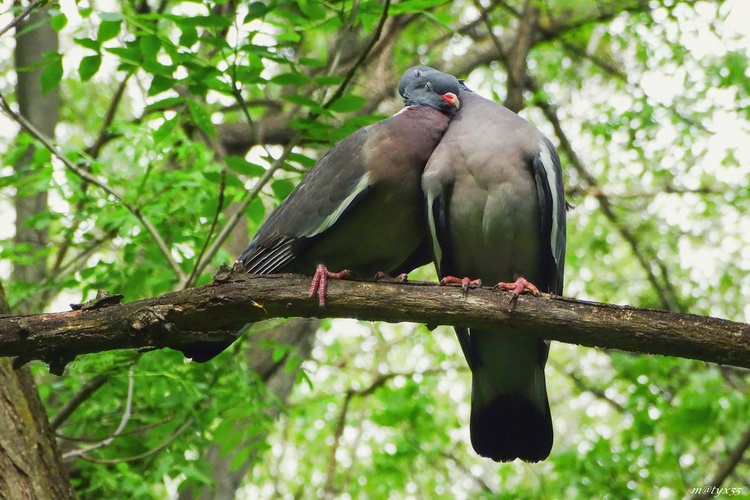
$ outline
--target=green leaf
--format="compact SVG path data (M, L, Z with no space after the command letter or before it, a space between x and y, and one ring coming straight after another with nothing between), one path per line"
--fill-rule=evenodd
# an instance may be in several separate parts
M262 2L257 1L251 2L248 6L248 12L243 20L243 24L246 24L251 21L258 18L262 17L270 11L271 9Z
M265 207L262 201L259 197L255 197L248 207L245 213L250 221L258 225L264 220L266 212Z
M362 108L366 102L366 99L362 97L351 95L345 95L332 103L328 108L331 111L341 113L357 111Z
M292 31L286 31L276 35L275 38L278 42L287 42L296 43L301 40L301 36L299 33Z
M219 30L225 29L231 25L231 21L226 17L218 15L211 15L207 16L195 16L180 18L176 21L179 26L188 26L209 28L213 28Z
M74 42L86 48L88 48L98 52L100 51L101 45L98 41L90 38L74 38Z
M148 96L153 96L170 89L174 88L176 82L174 79L161 76L162 75L155 75L152 80L148 92Z
M274 181L271 186L272 190L274 193L275 197L279 200L285 199L291 192L295 186L290 180L286 179L279 179Z
M258 177L265 173L265 169L261 166L248 161L244 158L230 155L225 158L225 162L230 169L238 173L252 177Z
M50 162L51 158L51 153L48 149L44 148L38 148L34 150L32 164L36 166L45 166Z
M285 364L284 369L285 373L293 373L301 364L303 360L302 356L296 355L291 355Z
M322 76L314 78L315 83L322 86L334 85L338 85L344 81L344 77L340 76Z
M22 141L17 141L16 145L6 153L3 159L5 165L15 165L21 158L30 148L31 144L20 142Z
M321 19L325 18L326 14L326 9L316 0L298 0L297 2L299 6L301 11L309 18L315 20Z
M324 67L326 64L326 60L305 57L301 57L299 61L300 64L311 67Z
M192 117L197 126L206 134L211 137L216 136L216 130L207 112L201 105L194 101L190 101L188 104L189 110Z
M180 97L169 97L156 102L151 104L146 107L146 111L151 112L164 109L170 109L175 108L183 104L186 98Z
M83 57L79 66L78 71L80 77L83 82L88 81L93 75L97 73L101 65L101 55L92 55L90 56Z
M196 28L192 26L180 26L181 32L179 44L184 47L190 47L194 45L198 40L198 33Z
M147 59L142 62L141 66L145 72L146 71L155 75L159 75L167 77L171 77L174 72L174 68L169 65L165 65L159 62L154 59Z
M229 471L235 471L245 464L246 464L249 458L251 453L255 451L255 448L250 446L243 446L238 450L232 458L230 464Z
M326 113L326 109L321 105L315 101L307 97L297 94L290 94L288 95L283 95L282 98L286 101L303 106L315 112L322 113Z
M288 155L288 160L294 162L298 163L306 168L311 168L316 162L316 160L306 155L298 153L293 152Z
M119 57L122 62L137 65L139 65L141 61L141 51L132 47L113 47L111 48L105 48L106 51L115 55Z
M144 55L149 58L155 58L161 48L161 42L159 38L155 36L151 35L140 38L139 42L139 46Z
M274 363L277 363L281 361L286 355L288 351L288 349L284 346L279 346L272 349L272 359Z
M62 79L63 73L62 59L60 54L53 54L50 61L42 73L40 79L43 94L46 94L57 87Z
M121 26L121 21L103 21L99 26L97 34L97 40L101 43L112 39L118 36L120 32Z
M176 116L171 119L166 120L161 124L153 134L154 143L158 144L165 140L171 134L175 127L178 121L178 116Z
M270 81L274 83L280 85L301 85L309 83L310 79L306 76L302 74L297 72L291 73L284 73L274 76Z
M103 12L105 11L99 13L99 17L104 21L109 22L113 22L119 23L123 20L123 16L121 12Z
M67 25L68 21L67 16L63 13L58 11L57 13L50 18L50 26L57 32L59 32Z
M389 15L412 13L421 13L424 11L446 3L453 3L447 0L406 0L406 1L391 5L389 11Z

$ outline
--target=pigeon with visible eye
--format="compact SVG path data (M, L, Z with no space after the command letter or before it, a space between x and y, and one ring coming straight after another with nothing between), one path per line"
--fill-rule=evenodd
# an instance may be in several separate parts
M443 283L461 283L465 294L472 283L493 284L514 292L510 307L514 309L518 295L524 291L562 294L566 238L566 210L560 161L552 143L532 125L508 109L473 92L463 85L460 93L461 107L427 163L422 179L428 223L436 267ZM553 431L544 371L550 343L533 336L489 330L456 328L462 349L472 372L472 401L470 431L472 446L478 454L499 461L523 460L533 462L544 460L550 453L553 441ZM422 81L424 85L445 78L445 74L428 67L415 67L401 78L399 92Z

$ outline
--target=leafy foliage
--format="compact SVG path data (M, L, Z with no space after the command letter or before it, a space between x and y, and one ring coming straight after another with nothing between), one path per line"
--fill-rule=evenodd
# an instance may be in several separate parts
M59 86L65 98L56 139L67 158L97 180L94 184L58 161L39 140L23 132L4 142L0 187L0 203L5 211L11 198L49 192L49 209L19 222L45 230L50 239L39 249L2 232L0 276L6 279L11 266L45 265L47 279L37 283L10 280L5 287L15 309L43 310L92 298L97 289L112 290L132 300L207 281L221 262L231 262L243 247L241 239L209 251L237 209L245 214L241 233L253 234L263 219L332 143L400 108L392 98L400 71L419 62L433 64L464 77L478 91L502 100L509 79L495 43L507 44L514 34L524 2L497 2L484 9L497 40L492 40L478 12L481 2L418 0L397 2L217 1L138 1L107 4L108 12L84 2L57 5L49 22L60 35L62 50L44 56L41 84L45 92ZM540 464L494 464L475 456L468 445L469 375L450 330L326 321L309 356L295 343L269 341L259 324L229 352L207 365L187 364L177 352L103 353L76 360L59 379L35 367L41 396L52 416L97 374L108 379L58 430L81 498L161 497L208 487L236 473L246 498L340 496L363 498L681 497L706 484L747 429L747 373L686 360L638 356L554 344L547 372L557 442L549 460ZM747 322L750 273L748 204L750 200L748 35L739 29L741 2L592 2L542 1L534 46L526 59L537 90L526 94L528 108L521 112L558 143L574 210L569 213L566 295L644 307L666 307ZM0 89L11 101L14 69L5 64ZM748 488L744 463L725 485ZM366 52L385 12L387 16L378 44ZM282 379L297 380L290 396L276 386ZM75 451L114 436L111 443L81 454ZM166 253L143 221L149 221L169 248ZM270 357L268 373L258 367L263 356ZM550 106L565 136L556 132ZM1 50L11 56L6 34Z

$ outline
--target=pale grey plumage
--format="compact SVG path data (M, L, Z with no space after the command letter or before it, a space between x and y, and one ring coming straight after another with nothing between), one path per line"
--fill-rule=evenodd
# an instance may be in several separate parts
M429 229L431 233L436 266L440 276L480 278L484 284L512 281L521 275L544 291L557 294L562 293L565 244L565 203L559 159L553 145L533 126L511 111L464 88L459 96L463 105L429 160L422 178ZM519 458L529 461L543 460L550 452L553 436L544 372L549 344L536 338L493 331L456 329L462 348L473 373L471 432L472 445L478 453L498 461L507 461ZM440 73L423 66L402 81L402 85L431 78Z

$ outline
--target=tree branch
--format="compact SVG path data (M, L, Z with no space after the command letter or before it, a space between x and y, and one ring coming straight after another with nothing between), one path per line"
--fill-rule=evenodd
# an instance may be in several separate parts
M199 341L227 341L245 324L278 317L324 317L450 325L490 329L589 346L688 358L750 368L750 325L702 316L597 303L545 295L540 298L522 296L514 313L508 313L509 293L484 288L472 290L466 298L455 287L438 287L431 283L394 284L335 280L329 284L329 298L326 308L319 308L316 301L308 299L309 277L294 275L257 276L241 273L223 273L213 284L120 305L110 305L110 298L71 312L21 316L0 316L0 356L18 356L16 366L37 358L63 366L77 355L117 349L177 347Z
M36 0L26 7L19 15L14 18L4 27L0 31L0 36L4 35L4 34L26 18L35 9L43 4L46 4L46 0Z

